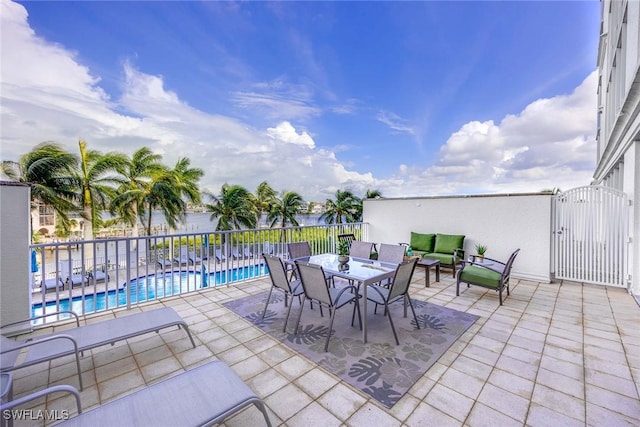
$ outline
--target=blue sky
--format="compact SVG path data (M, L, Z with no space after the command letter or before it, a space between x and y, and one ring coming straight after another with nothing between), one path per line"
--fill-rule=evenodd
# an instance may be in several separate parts
M323 200L339 189L350 189L361 195L368 189L379 189L387 197L538 191L556 186L564 189L589 184L595 164L596 68L600 2L586 2L13 2L1 0L0 116L1 158L14 160L41 141L54 140L75 151L80 138L87 140L91 149L130 153L144 145L163 155L170 166L181 157L190 157L192 164L205 170L202 186L216 193L224 182L244 185L251 191L265 179L277 190L299 191L307 200Z

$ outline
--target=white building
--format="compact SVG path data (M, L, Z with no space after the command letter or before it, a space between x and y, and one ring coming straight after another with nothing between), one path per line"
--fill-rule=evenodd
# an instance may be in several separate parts
M636 296L640 296L640 120L640 1L601 0L600 40L597 61L599 71L598 104L597 163L593 183L617 189L626 193L631 207L629 211L628 272L628 279L631 292Z

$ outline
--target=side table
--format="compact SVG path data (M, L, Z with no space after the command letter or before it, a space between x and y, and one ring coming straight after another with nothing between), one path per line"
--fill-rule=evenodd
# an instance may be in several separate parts
M425 287L430 287L430 268L435 266L436 277L436 281L439 282L440 280L440 261L435 259L427 258L422 258L417 262L416 267L421 267L425 269Z

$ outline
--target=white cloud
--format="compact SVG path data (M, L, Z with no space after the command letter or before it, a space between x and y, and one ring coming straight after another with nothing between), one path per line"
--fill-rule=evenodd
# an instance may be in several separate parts
M310 200L322 200L333 195L337 189L348 188L362 195L366 189L380 189L385 196L399 196L491 192L535 191L559 186L565 189L589 183L595 162L595 114L596 72L589 76L573 93L535 101L518 114L505 116L501 121L471 121L462 125L439 150L439 159L433 164L413 164L414 159L408 156L395 175L382 179L369 172L355 172L347 163L337 160L335 152L346 147L337 146L331 150L316 146L312 125L304 121L323 112L312 103L314 94L310 86L292 85L282 78L232 94L238 105L266 112L262 118L272 125L261 127L230 117L199 110L190 106L175 92L166 87L162 76L148 74L127 63L123 65L122 94L106 94L100 85L100 78L79 61L75 52L37 36L29 26L24 5L3 0L1 4L0 25L2 40L0 76L0 146L2 159L16 159L42 141L55 140L75 153L78 139L86 139L90 147L104 152L118 150L129 154L144 146L164 155L165 163L172 164L181 157L191 158L193 166L205 169L202 187L217 192L224 182L242 184L252 191L259 182L266 180L276 189L297 191ZM399 132L414 134L413 128L395 114L382 112L376 118ZM348 100L341 112L346 114L361 108L359 101ZM304 130L293 125L298 119L304 123Z
M407 123L408 122L397 115L397 114L385 111L381 111L376 115L376 119L380 122L385 124L393 130L397 132L404 133L414 136L416 135L416 130L411 126Z
M506 116L500 123L471 121L461 126L440 149L440 158L434 165L422 167L401 165L395 178L403 177L401 186L391 185L382 187L383 195L399 195L483 193L537 191L560 186L563 190L589 184L595 165L595 121L597 72L593 71L571 94L533 101L519 114Z
M296 130L289 122L285 121L273 128L268 128L267 133L272 139L288 143L306 146L310 148L315 148L315 143L311 136L306 132L302 131L299 135Z
M136 69L129 63L124 64L123 93L113 102L99 86L100 79L92 76L88 68L79 63L75 53L38 37L28 25L26 9L20 4L3 1L1 21L3 45L1 75L1 133L2 159L16 159L42 141L55 140L75 153L78 139L86 139L91 148L106 152L116 150L130 154L144 145L163 155L165 163L172 164L181 157L190 157L193 166L205 169L202 187L217 192L224 182L241 184L253 191L259 182L266 180L275 188L297 191L310 200L323 200L338 188L352 186L362 191L371 185L371 174L361 174L348 170L337 161L332 151L317 148L309 132L296 130L290 122L284 121L266 130L254 129L248 124L229 117L204 112L191 107L165 86L162 76L153 76ZM292 117L315 114L315 110L304 103L310 94L297 87L276 83L271 89L283 92L295 90L301 98L294 102L284 101L273 108L287 104L297 111Z

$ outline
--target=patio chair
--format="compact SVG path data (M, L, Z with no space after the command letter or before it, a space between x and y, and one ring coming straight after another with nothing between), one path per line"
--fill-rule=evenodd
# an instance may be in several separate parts
M56 277L50 278L49 278L42 280L40 284L42 291L46 292L47 291L51 289L60 288L64 287L64 283L61 278L58 272L56 270Z
M458 273L456 287L456 295L459 296L460 288L460 283L466 283L468 288L471 285L480 286L498 291L500 304L503 305L503 290L506 289L508 295L510 295L509 284L510 274L513 263L520 250L516 249L505 263L486 257L481 262L477 257L473 256L467 261L462 261L462 267Z
M161 381L72 417L56 425L63 426L94 426L135 425L156 426L169 425L192 426L208 426L222 423L225 419L251 405L255 405L262 414L267 426L272 427L264 403L229 366L220 361L212 361Z
M106 282L110 279L108 273L98 269L94 269L96 270L92 270L87 273L87 278L91 283L95 284L98 282Z
M250 246L249 245L245 245L243 249L243 255L246 259L247 258L253 257L253 253Z
M215 252L215 259L221 262L226 260L228 258L223 254L221 249L216 249Z
M353 257L370 259L373 248L373 243L354 240L350 243L349 255Z
M189 254L188 246L180 246L179 248L178 257L175 257L174 260L177 264L182 265L187 265L195 263L190 259Z
M353 326L356 311L357 310L360 327L362 329L362 322L359 303L360 296L355 286L349 285L338 289L327 286L325 274L321 266L301 261L296 261L297 269L300 275L301 284L304 291L304 295L295 328L295 334L297 334L305 300L308 298L312 301L316 301L322 309L323 305L328 308L331 314L331 318L324 351L328 350L329 341L332 333L332 327L337 309L354 302L351 325Z
M404 260L405 246L401 245L384 244L380 244L380 248L378 252L378 261L396 264L401 264ZM392 283L392 278L388 278L384 283L380 283L380 285L387 287Z
M341 234L336 237L338 237L338 241L346 241L350 247L352 242L355 240L355 235L351 233L349 234Z
M283 329L285 333L287 324L293 304L293 297L302 295L304 291L299 280L290 281L287 277L286 270L282 259L276 256L262 253L262 255L267 265L272 283L262 316L263 320L267 310L272 293L275 288L283 292L284 292L285 298L284 300L285 306L289 306L284 322ZM290 295L292 300L290 304L288 304L288 297Z
M69 393L75 398L77 412L82 413L82 410L79 391L75 387L67 385L57 385L25 395L19 398L8 401L0 401L0 412L3 416L3 421L10 421L8 424L11 425L11 417L12 415L10 411L15 408L55 393ZM3 427L5 423L0 423ZM9 420L4 417L9 417Z
M71 311L60 311L4 325L3 328L29 322L33 320L63 313L69 314L75 318L77 327L65 330L63 334L53 334L40 336L29 342L18 342L2 336L0 349L1 361L0 372L6 372L48 361L61 357L75 354L80 386L82 390L82 382L78 354L93 348L123 340L174 326L184 329L195 349L196 345L185 321L171 307L164 307L81 326L78 315ZM27 348L27 353L21 363L17 364L19 353L22 348ZM33 345L36 341L39 345Z
M78 274L73 274L70 270L68 261L63 261L60 265L59 271L61 272L61 278L64 283L70 287L78 285L88 284L88 279L86 275Z
M288 259L293 260L303 257L311 257L311 251L310 244L307 241L303 242L287 243ZM287 267L293 277L297 277L296 267L292 264L288 264Z
M237 247L233 247L231 253L232 258L236 259L240 259L242 257L242 253L240 249Z
M169 259L165 259L163 255L158 255L156 259L156 263L163 269L172 268L174 264L174 261Z
M420 329L418 320L412 303L408 293L411 280L417 263L417 259L413 259L400 263L396 269L390 288L386 288L374 285L369 285L367 296L368 300L373 302L377 305L385 305L385 313L388 317L392 329L396 344L399 345L399 341L397 335L392 319L391 314L388 308L390 304L399 301L403 301L404 305L404 317L407 317L407 303L410 307L416 324L417 329Z

